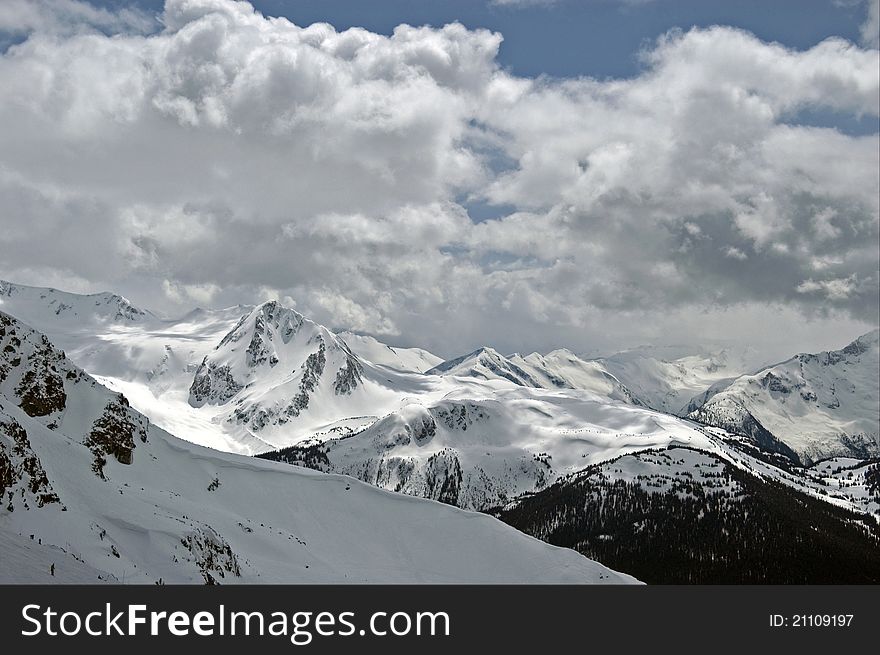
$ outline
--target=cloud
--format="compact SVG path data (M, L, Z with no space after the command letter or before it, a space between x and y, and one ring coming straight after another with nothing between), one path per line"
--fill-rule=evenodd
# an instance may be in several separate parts
M775 338L784 319L792 334L817 334L800 324L864 326L878 320L878 135L856 136L796 123L801 111L815 108L855 116L878 116L878 52L832 38L801 52L761 41L749 33L726 27L669 32L643 51L643 72L627 80L517 78L496 63L502 35L454 24L439 28L400 26L389 36L319 24L301 28L284 19L265 18L246 3L227 0L167 0L159 29L145 34L127 27L123 15L96 9L103 29L65 30L67 5L42 4L43 19L7 18L8 24L30 25L26 39L0 56L0 204L5 210L0 242L0 276L40 284L40 276L118 290L140 303L173 313L192 303L218 305L275 297L296 299L298 309L334 326L396 336L398 342L424 345L450 355L486 341L505 349L616 346L672 335L745 338L731 312L753 319L766 311L766 339ZM466 212L470 202L513 208L502 217L475 224Z
M185 285L168 280L162 280L162 289L166 296L174 303L185 303L194 302L202 305L206 305L210 304L220 290L218 286L210 283L206 284L201 284Z
M856 283L855 275L849 277L826 280L816 281L811 278L804 281L796 289L798 293L808 294L819 292L829 299L833 300L846 299L855 291Z
M155 27L155 21L147 13L135 8L124 8L114 11L95 7L87 2L79 0L5 0L0 6L0 34L5 33L16 35L39 30L44 32L68 33L88 29L94 29L112 32L128 31L147 32Z

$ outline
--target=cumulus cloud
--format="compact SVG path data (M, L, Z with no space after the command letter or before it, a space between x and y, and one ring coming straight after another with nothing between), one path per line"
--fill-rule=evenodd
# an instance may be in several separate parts
M725 26L671 32L643 51L643 73L626 80L516 78L496 63L502 35L452 24L441 28L400 26L389 36L319 24L303 28L231 0L167 0L159 29L141 34L120 14L95 9L103 30L57 30L75 0L41 3L42 19L7 12L7 24L27 25L28 37L0 56L0 201L4 210L0 275L38 284L46 272L118 290L148 306L175 312L187 305L253 302L266 296L295 299L299 309L335 326L392 336L451 354L487 341L506 349L617 346L674 332L683 337L712 333L744 338L728 312L754 317L762 309L783 320L863 327L878 320L878 135L859 136L797 124L803 110L825 110L858 117L879 115L878 52L835 38L798 52ZM470 202L513 208L506 215L477 224L467 214Z

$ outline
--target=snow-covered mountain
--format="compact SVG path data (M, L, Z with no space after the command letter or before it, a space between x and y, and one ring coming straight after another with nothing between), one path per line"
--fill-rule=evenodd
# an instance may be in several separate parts
M343 331L336 334L342 339L352 352L362 359L381 366L385 366L400 371L422 373L441 363L443 359L428 351L420 348L409 348L393 347L383 343L370 336L357 334L347 331Z
M477 378L485 380L506 380L520 386L540 388L541 384L528 373L513 362L490 347L483 347L477 350L462 356L441 363L426 372L430 375L440 375Z
M77 365L115 391L122 391L137 410L150 417L151 421L175 435L195 443L227 451L248 453L267 446L243 431L229 431L222 423L213 421L214 412L198 412L189 403L189 391L196 371L203 360L242 317L254 308L247 306L236 306L218 310L195 309L179 319L165 320L146 310L134 307L126 300L113 293L85 295L3 282L0 286L5 291L0 297L0 310L18 318L47 336ZM113 299L120 299L121 308L128 311L114 311ZM102 305L111 309L101 312Z
M489 347L483 347L469 354L443 362L428 370L427 374L488 380L505 380L519 386L543 389L581 389L614 400L631 404L643 404L618 379L607 370L601 362L584 360L566 349L555 350L545 355L536 352L525 356L514 354L508 357Z
M693 398L704 393L710 388L756 369L760 364L753 351L727 349L711 350L699 348L695 350L682 347L643 347L625 351L597 360L611 374L621 381L640 401L656 410L685 417L692 409L690 403Z
M94 298L120 298L111 294L84 296L5 283L4 308L46 332L77 363L107 386L126 395L135 407L163 429L192 442L227 451L254 454L306 441L351 435L412 404L431 406L449 396L476 401L500 397L497 392L525 386L579 398L585 391L616 402L639 402L597 363L583 361L567 351L504 358L488 348L454 371L432 370L425 374L418 372L439 359L420 349L393 349L372 338L343 333L338 335L276 302L214 310L197 309L179 319L166 320L140 309L94 315ZM521 377L492 373L490 369L516 371ZM55 313L61 297L67 315ZM474 364L470 373L464 372L469 363Z
M108 579L186 581L372 580L544 581L617 579L599 565L515 536L497 525L430 501L485 511L504 505L503 519L552 541L547 522L525 508L556 506L559 490L586 470L599 470L610 482L588 488L614 504L625 484L665 496L655 510L676 512L677 481L700 477L694 494L719 492L725 504L747 492L754 499L777 497L780 488L832 507L828 525L837 525L836 510L858 517L880 514L880 486L875 461L878 423L877 332L839 351L801 356L751 375L742 354L643 349L588 361L568 351L505 356L488 347L446 362L418 348L392 348L370 337L333 332L277 302L215 310L197 309L178 319L164 319L112 293L81 295L4 283L0 287L0 312L8 312L0 341L0 498L0 542L9 553L4 579L39 577L51 558L65 562L58 580ZM698 466L674 466L657 452L695 452ZM730 522L744 521L758 505L729 505ZM715 489L719 460L737 483ZM486 562L486 542L500 543L505 555L498 561ZM701 535L698 510L687 524L676 527ZM615 461L657 469L630 474ZM409 563L398 568L389 553L403 553ZM358 560L351 543L369 546ZM456 570L455 557L474 563ZM535 573L538 561L555 572ZM812 467L798 465L834 455ZM227 453L261 454L259 460Z
M136 322L156 317L150 313L134 306L125 298L119 295L106 292L86 295L71 293L49 288L31 287L0 280L0 309L7 305L13 306L17 312L30 316L37 322L63 322L75 329L98 322Z
M296 446L261 456L329 471L347 474L386 489L434 499L472 509L487 509L520 495L545 488L561 476L627 452L666 446L673 443L710 447L706 435L680 419L632 405L620 403L583 391L552 391L509 385L495 389L490 397L474 397L473 390L459 390L435 402L414 401L355 434Z
M110 391L76 366L43 335L6 314L0 313L0 540L0 581L32 581L235 582L626 582L634 581L570 550L553 547L526 536L492 518L424 500L393 494L348 478L202 448L169 435L132 408L123 395Z
M268 444L288 443L288 427L300 424L296 432L313 431L341 420L369 416L397 398L389 372L375 370L375 366L354 354L343 340L325 328L272 300L258 306L243 316L203 360L195 372L189 391L188 402L194 409L212 405L220 409L212 420L242 427Z
M134 407L161 428L189 441L225 451L254 454L299 444L307 448L327 440L327 469L345 471L375 483L391 468L396 472L379 485L436 498L440 488L425 477L449 458L448 449L471 482L463 478L460 504L473 508L537 488L572 470L636 448L667 444L693 432L693 426L647 410L645 406L675 414L694 412L693 419L751 436L761 446L805 461L836 454L871 455L877 432L876 347L865 352L855 368L846 355L824 354L838 365L817 367L834 378L809 383L834 392L843 407L811 409L829 417L797 423L809 413L802 407L793 412L797 398L778 404L782 392L767 391L774 400L752 409L749 392L734 402L730 398L749 376L737 380L750 355L729 351L691 355L672 349L640 349L599 360L585 360L564 349L541 354L504 356L489 347L418 372L437 358L419 349L393 349L370 337L334 333L276 302L214 310L197 309L179 319L165 320L113 294L80 295L3 283L2 307L48 334L75 362L111 389L124 393ZM376 446L427 423L428 416L438 427L430 446L409 454L401 444ZM491 419L468 433L456 426L445 427L443 414L469 407ZM805 452L772 417L791 424L801 440L817 447ZM608 440L574 447L571 435L592 432ZM834 399L816 391L818 404L834 404ZM816 446L837 439L845 448ZM819 425L816 435L802 433ZM630 445L628 435L641 435ZM553 456L553 465L539 463Z
M690 418L771 443L776 441L807 463L832 456L880 457L880 381L877 374L880 369L880 331L874 330L839 350L812 354L800 354L784 362L714 387L692 404Z
M136 308L116 294L103 293L87 296L5 283L2 308L48 334L75 362L110 388L125 393L135 407L167 431L195 443L228 451L249 454L287 445L323 433L337 436L365 426L396 407L405 393L422 393L432 386L419 374L385 369L356 356L340 337L276 302L214 310L197 309L180 318L168 320Z
M735 452L710 452L677 446L662 450L633 453L589 467L540 492L519 498L492 512L518 528L554 544L569 546L651 583L743 584L880 583L880 526L876 520L880 501L880 464L836 459L808 469L780 470ZM875 516L852 511L853 505L826 502L828 495L846 496Z

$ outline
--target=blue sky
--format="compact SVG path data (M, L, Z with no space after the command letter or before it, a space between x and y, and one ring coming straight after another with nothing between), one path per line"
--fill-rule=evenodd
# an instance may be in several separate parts
M864 4L856 0L709 0L558 0L554 2L519 5L494 4L488 0L251 0L252 5L267 16L284 16L301 26L326 21L340 30L356 26L387 35L399 24L440 26L457 20L469 28L487 28L505 35L497 60L517 76L623 78L637 75L642 67L638 53L670 29L727 25L750 31L764 41L774 41L796 49L807 49L827 38L837 36L857 43L865 12ZM879 127L875 118L814 111L791 117L794 123L836 128L847 134L873 134ZM98 0L91 4L111 8L136 6L160 13L165 0Z
M738 26L753 32L763 40L776 40L794 47L806 48L831 35L839 35L856 41L863 12L861 6L839 8L829 0L746 0L738 2L702 0L657 0L640 4L629 4L612 0L562 0L554 5L523 7L496 6L477 0L370 0L301 0L297 1L269 0L255 4L267 13L285 15L297 22L308 23L325 20L339 27L359 25L375 31L387 32L400 22L437 25L457 20L472 28L483 27L502 32L506 38L500 52L500 61L518 75L531 76L546 74L557 76L628 76L636 72L638 65L636 54L645 39L650 40L672 28L721 24Z
M357 26L387 35L400 23L442 25L456 20L471 28L486 28L501 32L505 38L498 59L515 74L530 77L542 74L564 77L583 75L599 77L633 76L639 69L637 53L644 43L675 27L729 25L746 29L765 41L775 41L800 49L805 49L830 36L840 36L857 43L859 37L859 26L864 19L864 6L860 2L835 0L652 0L641 2L618 0L561 0L549 5L515 6L497 5L481 0L251 0L252 4L265 15L284 16L302 26L317 22L329 22L339 29ZM92 4L111 8L136 5L159 13L164 0L145 0L136 3L123 0L100 0Z

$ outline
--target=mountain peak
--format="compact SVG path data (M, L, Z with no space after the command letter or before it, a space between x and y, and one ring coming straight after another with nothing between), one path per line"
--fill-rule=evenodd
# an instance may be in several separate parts
M878 330L873 330L838 350L799 354L787 360L751 374L739 376L719 387L710 389L692 405L691 417L736 433L754 436L754 426L792 449L804 463L834 456L875 457L880 453L880 440L878 436Z
M225 421L231 425L244 426L253 434L274 426L282 426L294 421L311 420L329 422L338 418L334 398L350 396L363 385L366 363L353 353L343 340L327 329L277 301L268 301L257 306L241 317L210 354L205 357L195 373L189 392L189 405L198 408L206 404L223 405L230 403Z
M154 315L133 305L125 296L110 292L101 292L90 294L79 294L61 291L50 287L34 287L0 280L0 305L5 306L18 317L40 325L46 317L70 318L75 317L115 321L142 321Z
M479 362L482 358L486 358L497 361L506 359L502 355L492 348L487 346L483 346L475 350L464 355L442 362L425 373L441 375L439 374L450 373L455 374L454 370L462 366L472 362Z
M880 344L880 329L874 329L856 339L853 343L858 343L865 344L869 345Z

